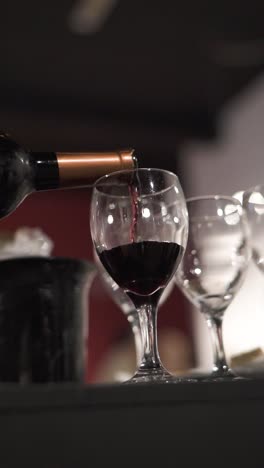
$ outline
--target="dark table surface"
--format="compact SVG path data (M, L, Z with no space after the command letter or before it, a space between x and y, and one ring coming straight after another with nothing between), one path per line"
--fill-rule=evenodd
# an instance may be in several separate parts
M67 385L25 387L3 386L0 390L0 468L26 467L31 468L76 468L109 466L184 466L188 467L201 466L245 466L252 467L264 465L264 441L262 430L264 419L264 378L229 382L210 382L144 385L111 385L82 387Z

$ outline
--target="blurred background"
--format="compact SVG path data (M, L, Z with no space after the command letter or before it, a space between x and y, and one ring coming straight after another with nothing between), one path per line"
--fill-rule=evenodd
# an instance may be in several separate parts
M148 166L170 169L179 174L186 196L206 194L230 194L264 181L264 40L263 29L264 3L259 0L244 2L225 0L217 3L208 1L106 0L46 0L42 2L10 0L1 4L0 31L1 71L0 76L0 108L1 130L8 132L23 145L35 151L62 151L101 150L134 147L141 167ZM90 191L84 189L33 194L16 211L0 223L0 229L13 231L21 226L40 227L55 241L54 255L93 259L89 222ZM87 368L87 381L102 381L106 375L112 376L134 357L130 328L126 319L110 299L97 278L94 282L89 295L89 362ZM166 365L173 370L183 370L195 366L210 367L212 358L206 326L200 314L188 306L176 286L159 312L159 332L161 339L161 355ZM226 314L224 325L226 349L229 357L264 345L263 278L252 264L244 285Z

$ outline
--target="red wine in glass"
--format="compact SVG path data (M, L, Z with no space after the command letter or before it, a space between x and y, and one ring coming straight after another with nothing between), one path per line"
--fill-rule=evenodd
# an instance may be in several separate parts
M101 261L107 271L117 284L126 291L139 295L149 295L166 286L176 270L181 259L183 248L176 243L172 242L142 241L118 246L111 249L102 251L99 255Z

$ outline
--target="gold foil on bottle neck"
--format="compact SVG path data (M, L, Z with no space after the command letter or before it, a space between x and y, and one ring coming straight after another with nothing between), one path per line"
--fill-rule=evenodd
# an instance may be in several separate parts
M133 155L134 151L135 150L131 149L113 152L91 153L56 153L58 163L60 186L63 187L72 187L89 186L93 185L96 180L102 176L115 171L126 169L134 169L137 161Z

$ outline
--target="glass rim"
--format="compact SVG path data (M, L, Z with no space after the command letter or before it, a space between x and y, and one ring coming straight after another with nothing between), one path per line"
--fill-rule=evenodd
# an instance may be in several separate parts
M98 179L96 181L93 185L93 191L95 190L102 195L106 196L110 196L113 198L130 198L130 195L121 195L109 194L99 190L97 185L103 185L101 181L108 180L112 177L124 174L129 174L146 171L147 172L160 172L168 175L174 178L175 182L178 182L177 189L181 188L178 176L173 172L165 169L145 167L141 168L137 168L125 169L113 172L106 174ZM162 194L172 189L176 185L171 183L168 187L151 194L146 194L140 195L141 198L145 198Z
M240 216L244 217L245 211L243 206L238 199L235 198L231 195L202 195L204 196L199 196L187 198L186 200L187 210L189 204L193 202L204 201L215 201L220 200L232 203L236 208L228 213L224 213L224 217L225 219L233 215L238 212L238 208L241 211ZM220 220L222 216L217 216L213 214L197 216L193 216L189 214L189 222L191 223L197 220L207 222L211 220Z
M248 189L240 190L240 191L244 193L251 192L256 189L262 188L264 192L264 183L261 184L261 183L258 184L252 185L247 188Z
M240 201L238 199L231 195L222 195L216 194L218 195L206 195L190 197L186 198L186 203L194 202L197 201L216 200L220 200L233 201L235 205L243 207Z

